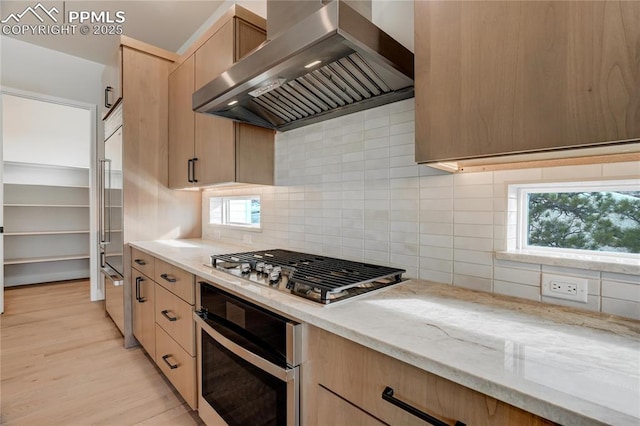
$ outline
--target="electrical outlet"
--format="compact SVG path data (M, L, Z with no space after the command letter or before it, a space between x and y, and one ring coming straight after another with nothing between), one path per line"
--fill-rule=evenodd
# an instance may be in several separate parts
M568 276L550 274L542 273L542 295L545 296L575 301L583 303L587 303L588 293L588 279Z

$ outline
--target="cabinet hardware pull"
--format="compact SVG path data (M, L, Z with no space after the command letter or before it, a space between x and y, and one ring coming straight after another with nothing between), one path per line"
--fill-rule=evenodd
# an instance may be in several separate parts
M162 278L167 281L171 283L175 283L177 281L176 278L170 277L169 278L168 274L164 273L165 274L161 274L161 278Z
M172 355L168 354L162 356L163 361L168 365L170 369L174 369L178 368L178 365L176 364L171 364L168 360L168 358Z
M104 106L107 108L111 108L112 104L110 103L109 102L109 93L114 89L110 86L106 86L104 94L105 100L104 98L105 104Z
M193 183L197 183L198 181L196 178L196 173L195 164L197 160L198 162L198 158L193 158L192 161L192 181Z
M134 262L139 265L143 266L147 264L146 263L143 259L135 259Z
M193 183L192 174L192 167L193 161L194 160L190 159L188 161L188 167L187 171L188 177L188 181L189 183Z
M136 289L135 288L136 294L136 299L139 303L143 303L146 301L140 294L140 286L142 281L144 281L144 278L140 277L136 277L135 283Z
M449 424L442 421L416 408L401 400L394 397L394 391L392 387L386 386L381 395L382 399L423 420L434 426L450 426ZM466 426L465 424L457 420L453 426Z
M177 321L178 318L176 317L169 316L168 313L170 311L166 310L164 310L160 312L166 319L172 322Z

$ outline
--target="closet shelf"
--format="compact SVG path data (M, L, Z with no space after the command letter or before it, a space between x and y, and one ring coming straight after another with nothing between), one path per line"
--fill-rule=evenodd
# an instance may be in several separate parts
M88 230L70 230L66 231L32 231L10 232L5 232L4 235L7 236L27 236L48 235L55 235L78 234L87 234L91 232Z
M54 256L36 257L29 258L7 259L4 260L4 265L29 264L36 263L53 262L71 260L86 259L90 258L89 254L81 254L77 255Z
M91 206L87 205L70 205L50 204L4 204L5 207L32 207L47 208L51 207L60 208L88 208Z

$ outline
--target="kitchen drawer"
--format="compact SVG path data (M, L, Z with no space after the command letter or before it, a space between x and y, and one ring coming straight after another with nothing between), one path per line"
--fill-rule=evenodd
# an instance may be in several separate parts
M177 343L156 323L156 362L160 369L193 410L197 409L196 374L196 359L189 354Z
M170 264L156 258L155 271L155 281L162 286L193 306L195 299L194 275Z
M393 397L431 416L450 424L460 421L468 425L549 425L553 423L505 403L367 348L348 340L316 328L311 328L310 337L311 352L316 362L314 367L318 374L318 383L363 410L386 423L396 425L430 425L407 411L382 398L383 392L387 386L393 389Z
M141 251L131 247L131 267L142 273L148 277L151 277L152 280L154 276L154 269L155 261L154 257Z
M185 350L192 356L195 356L195 324L193 318L193 306L187 303L160 285L156 285L155 322L161 327Z

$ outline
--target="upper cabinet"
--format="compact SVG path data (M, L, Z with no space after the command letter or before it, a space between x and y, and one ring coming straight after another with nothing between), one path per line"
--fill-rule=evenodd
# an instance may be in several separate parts
M200 42L196 43L169 77L169 186L175 189L194 187L202 187L223 183L235 182L265 184L273 184L274 166L274 131L234 122L230 120L196 113L192 109L192 93L219 75L265 40L264 20L235 5L226 16L216 23Z
M485 2L415 1L416 89L416 161L425 163L497 156L516 153L547 152L573 147L585 147L640 138L640 24L640 2L620 1L567 2L561 1ZM614 153L624 152L623 147L610 149ZM559 155L555 151L547 159Z

